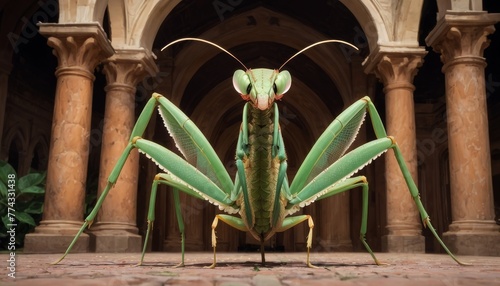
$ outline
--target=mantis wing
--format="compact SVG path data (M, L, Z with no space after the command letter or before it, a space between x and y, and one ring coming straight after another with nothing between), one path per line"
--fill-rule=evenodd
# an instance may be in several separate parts
M314 178L342 156L350 146L354 140L366 115L366 101L359 100L341 113L328 127L316 142L300 167L290 187L291 194L297 193Z
M233 183L230 177L221 161L211 145L203 134L193 122L174 104L164 97L160 96L158 100L162 103L159 106L159 112L169 133L175 142L177 147L187 161L193 166L203 173L209 178L225 192L229 194L233 188Z

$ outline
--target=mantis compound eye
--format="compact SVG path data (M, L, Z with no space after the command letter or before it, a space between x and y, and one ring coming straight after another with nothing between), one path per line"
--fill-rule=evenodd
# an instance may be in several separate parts
M247 95L251 92L252 86L252 84L250 78L246 72L242 70L236 70L233 75L233 85L237 92L238 92L242 95Z
M273 87L275 94L278 99L282 97L284 93L286 93L289 89L291 85L291 75L288 71L284 70L279 73L276 77Z

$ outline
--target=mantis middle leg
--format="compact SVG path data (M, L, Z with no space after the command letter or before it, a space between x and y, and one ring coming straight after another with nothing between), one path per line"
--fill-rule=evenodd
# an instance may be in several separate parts
M204 200L199 195L188 188L187 185L183 184L177 180L176 180L169 174L159 173L154 178L151 190L147 222L147 229L142 253L140 261L138 264L138 266L142 265L149 240L150 233L152 229L155 218L155 213L156 199L157 189L159 184L164 184L169 186L173 188L172 191L173 194L175 211L180 232L181 236L181 262L174 267L184 267L185 243L185 230L184 223L182 213L180 200L179 195L179 190L180 190L190 195L198 198Z

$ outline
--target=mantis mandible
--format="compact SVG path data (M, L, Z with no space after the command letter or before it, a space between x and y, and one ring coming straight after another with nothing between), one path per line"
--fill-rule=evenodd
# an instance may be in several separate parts
M362 243L377 265L381 265L366 241L368 206L368 183L364 176L352 176L359 170L388 150L392 149L423 221L424 226L428 227L445 250L457 263L462 264L449 250L436 232L420 199L418 191L395 139L387 135L381 119L369 97L361 98L342 112L327 128L311 149L289 185L287 174L287 159L279 122L279 115L277 103L291 87L291 74L282 67L299 54L317 45L329 43L342 43L358 49L349 43L338 40L325 40L310 45L296 53L278 69L249 69L231 53L213 42L197 38L183 38L167 44L162 50L180 41L198 41L214 46L236 59L246 70L236 70L233 76L234 87L246 103L243 110L242 122L238 138L235 158L237 171L233 181L211 145L194 123L177 107L166 98L157 93L147 102L134 127L128 144L109 176L107 184L96 204L64 254L56 263L60 262L68 254L82 232L91 225L109 191L117 180L131 150L135 148L155 162L163 172L155 176L151 191L146 236L139 266L143 262L147 244L155 216L155 202L158 184L169 185L174 196L175 209L181 235L181 262L178 266L184 266L184 225L180 207L179 190L198 199L208 201L229 214L217 214L213 220L211 237L214 257L211 268L216 267L216 239L215 230L220 220L234 228L249 233L261 243L261 261L265 263L264 243L276 233L285 231L303 222L308 222L307 251L306 264L310 267L315 267L310 261L314 222L310 215L291 215L313 202L359 187L362 189L362 217L360 237ZM157 107L167 129L184 157L184 159L164 147L142 137L153 113ZM354 140L367 113L370 117L376 139L345 153Z

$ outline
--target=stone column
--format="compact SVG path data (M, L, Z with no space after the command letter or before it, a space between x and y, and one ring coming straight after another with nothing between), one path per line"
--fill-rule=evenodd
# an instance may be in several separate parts
M48 37L48 45L54 48L54 54L58 57L59 64L56 70L57 83L52 128L45 196L43 219L33 234L26 235L25 252L61 252L65 250L82 224L88 159L92 101L92 93L94 76L93 71L99 62L112 55L114 51L103 30L96 22L89 24L46 24L40 25L40 32ZM88 251L88 235L82 234L81 238L75 246L72 251Z
M422 64L422 58L426 53L424 49L417 48L406 51L393 52L389 51L383 52L379 51L373 62L375 73L383 81L386 107L386 130L388 135L394 136L400 148L414 181L418 183L415 117L413 95L414 88L413 79L417 72L417 68ZM389 150L385 156L386 170L386 197L387 235L382 237L382 250L392 252L425 252L425 240L421 233L421 225L419 213L403 177L393 151Z
M500 14L489 14L485 12L459 12L447 11L426 39L427 44L431 45L437 52L441 53L441 59L444 64L442 69L445 74L450 177L452 212L452 223L449 227L449 231L443 235L445 241L452 251L458 254L483 255L500 255L500 237L499 226L494 223L494 212L491 167L484 69L486 64L483 54L484 49L488 46L487 36L495 31L494 24L500 20Z
M129 141L131 133L136 121L135 110L135 101L136 85L147 75L155 76L157 71L152 54L142 49L137 50L117 50L115 54L105 62L104 70L107 80L105 110L101 151L100 171L98 191L99 197L107 184L108 177ZM115 185L108 194L97 217L97 221L91 233L95 240L95 252L132 252L141 250L141 237L136 226L137 189L139 159L137 150L132 150L125 164Z

